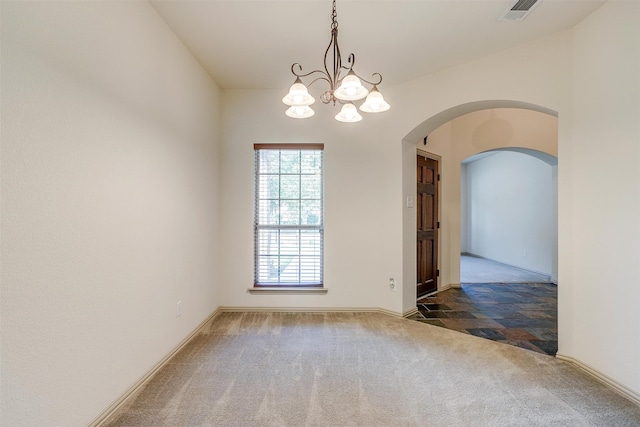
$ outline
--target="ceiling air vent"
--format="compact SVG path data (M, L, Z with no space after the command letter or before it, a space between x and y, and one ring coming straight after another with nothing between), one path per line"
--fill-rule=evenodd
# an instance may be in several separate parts
M516 0L512 6L508 9L500 16L499 20L508 21L520 21L524 19L542 0Z

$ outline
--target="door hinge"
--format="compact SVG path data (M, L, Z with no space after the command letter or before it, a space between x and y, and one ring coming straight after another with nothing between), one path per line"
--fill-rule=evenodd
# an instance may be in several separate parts
M439 277L440 276L440 272L438 268L436 271L436 277Z
M437 181L440 181L440 174L437 174Z
M440 227L440 223L438 220L437 225L438 230Z

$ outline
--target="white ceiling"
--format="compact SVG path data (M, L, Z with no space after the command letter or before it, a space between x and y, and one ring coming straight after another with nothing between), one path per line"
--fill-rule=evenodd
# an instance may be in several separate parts
M406 81L524 43L572 27L607 1L597 0L544 0L522 21L497 21L501 14L513 4L513 0L338 0L339 45L345 62L349 52L356 55L355 72L366 78L376 71L384 75L381 87ZM290 71L291 64L298 61L307 72L323 67L323 54L330 40L331 0L150 0L151 4L221 87L238 89L287 88L295 80Z

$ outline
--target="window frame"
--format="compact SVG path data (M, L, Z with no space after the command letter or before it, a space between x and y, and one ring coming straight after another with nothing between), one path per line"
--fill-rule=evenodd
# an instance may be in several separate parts
M325 293L324 282L324 157L324 144L320 143L261 143L254 145L254 278L253 288L249 291L293 291L317 293ZM281 152L286 151L320 151L320 198L304 199L300 193L297 200L320 200L320 210L317 225L302 224L301 215L297 224L281 224L279 219L277 224L260 224L260 201L265 199L260 199L260 177L268 174L261 174L260 152L270 150ZM317 230L319 235L319 267L313 267L314 273L318 273L319 281L301 282L280 282L281 276L278 272L278 280L274 282L260 282L260 265L261 258L270 255L260 254L260 232L265 230L291 230L300 232L304 230ZM279 183L282 176L291 176L291 173L283 174L280 167L278 171ZM300 261L302 248L299 244L296 248L298 253L298 258ZM284 200L296 200L283 198L279 194L277 199L280 203ZM300 278L302 268L299 262L297 269ZM304 175L300 169L296 175L301 179ZM282 256L280 247L277 252L277 257Z

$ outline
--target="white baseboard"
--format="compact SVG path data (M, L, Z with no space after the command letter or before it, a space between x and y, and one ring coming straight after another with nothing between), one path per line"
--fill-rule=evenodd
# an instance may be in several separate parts
M551 276L549 273L543 272L538 271L515 265L512 264L508 264L504 262L482 256L466 252L460 254L468 256L482 259L490 261L510 267L514 267L531 273L547 277L547 281L551 283Z
M419 301L425 298L430 297L436 297L438 293L445 291L453 287L452 286L451 284L447 284L449 285L443 285L435 291L426 294L416 298L416 301ZM407 317L406 315L405 313L405 317Z
M437 291L440 292L445 291L453 287L453 285L451 284L446 284L448 285L444 285Z
M556 353L556 358L570 363L586 372L600 381L614 389L617 392L640 406L640 394L630 389L607 375L572 357Z
M320 313L343 312L370 312L386 314L396 317L403 317L402 313L397 312L381 308L367 307L361 308L363 307L242 307L224 306L218 308L219 312L266 312L270 313L283 312L299 312Z
M404 313L403 316L405 318L410 317L410 316L415 314L418 313L418 309L416 308L414 308Z
M203 321L184 339L169 353L149 370L128 389L124 392L110 405L89 424L88 427L98 427L104 422L131 397L135 395L137 391L161 369L167 362L187 344L214 318L221 312L217 309Z

